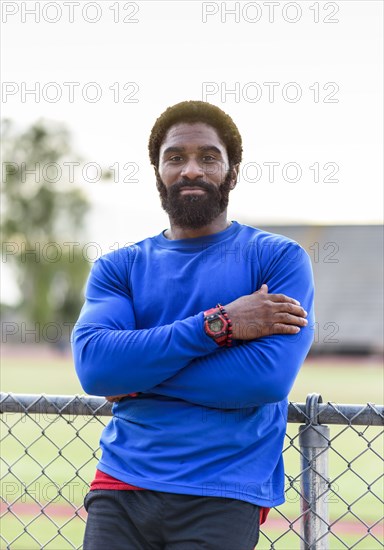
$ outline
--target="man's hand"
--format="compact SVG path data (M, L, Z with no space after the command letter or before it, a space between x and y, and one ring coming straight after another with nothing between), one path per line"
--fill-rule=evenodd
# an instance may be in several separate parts
M115 403L113 402L117 402L126 397L131 396L129 397L133 397L137 396L137 393L131 393L129 394L122 394L114 396L106 396L105 399L110 402Z
M112 403L120 401L122 398L128 396L128 394L120 394L122 395L110 396L106 396L105 399L110 402Z
M224 306L232 322L233 334L233 339L249 340L275 334L295 334L299 332L301 327L305 327L308 323L306 319L307 313L300 305L298 301L283 294L268 294L268 287L264 283L259 290L249 295L245 295Z

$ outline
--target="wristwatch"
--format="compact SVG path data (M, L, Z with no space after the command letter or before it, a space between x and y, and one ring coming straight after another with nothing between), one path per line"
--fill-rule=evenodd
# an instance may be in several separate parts
M214 339L219 346L223 346L227 345L227 342L230 325L228 321L220 309L216 307L217 308L212 308L204 312L204 329L207 335Z

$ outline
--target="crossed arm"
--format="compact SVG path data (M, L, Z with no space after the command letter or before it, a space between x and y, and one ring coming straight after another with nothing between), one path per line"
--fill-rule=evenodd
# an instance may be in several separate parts
M231 348L221 348L212 354L194 359L175 375L150 390L154 393L182 399L200 405L217 408L240 408L281 401L288 396L300 368L313 342L314 318L313 304L314 296L313 280L310 260L301 248L300 253L296 255L293 261L287 263L284 259L274 269L267 281L269 290L295 297L308 313L307 319L308 325L295 334L272 334L251 340L243 341L241 345Z
M308 312L308 325L296 334L275 334L244 341L232 348L218 348L217 344L206 335L203 329L203 313L166 325L149 329L136 330L131 298L123 284L119 282L112 264L105 260L94 266L88 283L87 300L74 331L73 347L77 372L85 391L98 395L108 395L112 401L133 392L145 392L177 398L208 407L235 408L279 401L287 396L313 340L313 282L309 257L303 252L293 261L287 262L282 259L265 280L271 292L279 292L296 298ZM157 354L147 353L147 349L157 349Z

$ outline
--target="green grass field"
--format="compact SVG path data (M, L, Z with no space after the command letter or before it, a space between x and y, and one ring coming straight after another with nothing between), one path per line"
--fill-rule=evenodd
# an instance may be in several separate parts
M90 417L79 418L29 415L31 417L5 413L1 423L1 471L3 499L9 503L17 501L13 509L18 518L7 512L1 521L1 534L9 542L25 531L9 548L30 550L44 547L48 550L62 550L81 546L84 523L82 517L70 517L76 508L81 507L88 483L93 477L96 465L98 441L104 420ZM379 438L380 428L359 426L354 429L338 426L331 426L332 447L329 453L329 475L333 490L328 497L331 522L344 515L342 524L336 523L332 530L339 538L331 534L329 540L329 549L353 548L367 550L384 547L371 536L365 536L366 530L356 517L363 519L367 525L373 525L383 514L382 472L383 437ZM308 360L302 369L290 396L291 401L304 402L307 394L313 392L322 394L323 400L338 403L383 403L383 372L379 361L361 359L347 361L316 359ZM1 373L1 388L3 392L49 394L82 394L70 358L29 356L23 357L3 357ZM265 524L257 549L264 550L271 548L270 540L275 542L273 548L284 550L298 550L300 546L299 538L289 527L289 522L282 520L281 513L292 521L300 514L298 497L295 488L300 489L298 480L287 494L287 503L270 513L270 520ZM285 454L286 473L294 478L299 474L300 460L297 435L299 425L291 424L288 428ZM47 505L46 515L38 515L40 504ZM295 522L292 529L299 531L299 523ZM377 527L373 532L380 538L380 532ZM2 540L0 548L7 548L7 544Z

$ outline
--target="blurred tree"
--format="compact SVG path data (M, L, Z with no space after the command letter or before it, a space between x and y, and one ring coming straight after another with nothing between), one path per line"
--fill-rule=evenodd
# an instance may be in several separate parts
M76 321L83 299L83 287L89 268L88 262L83 253L82 241L84 237L83 229L89 202L76 183L70 168L71 164L80 160L71 148L69 131L62 124L40 120L23 132L17 131L10 120L3 120L1 208L2 260L11 266L20 290L21 300L17 307L18 318L24 319L39 330L39 340L62 344L69 343L69 325Z

